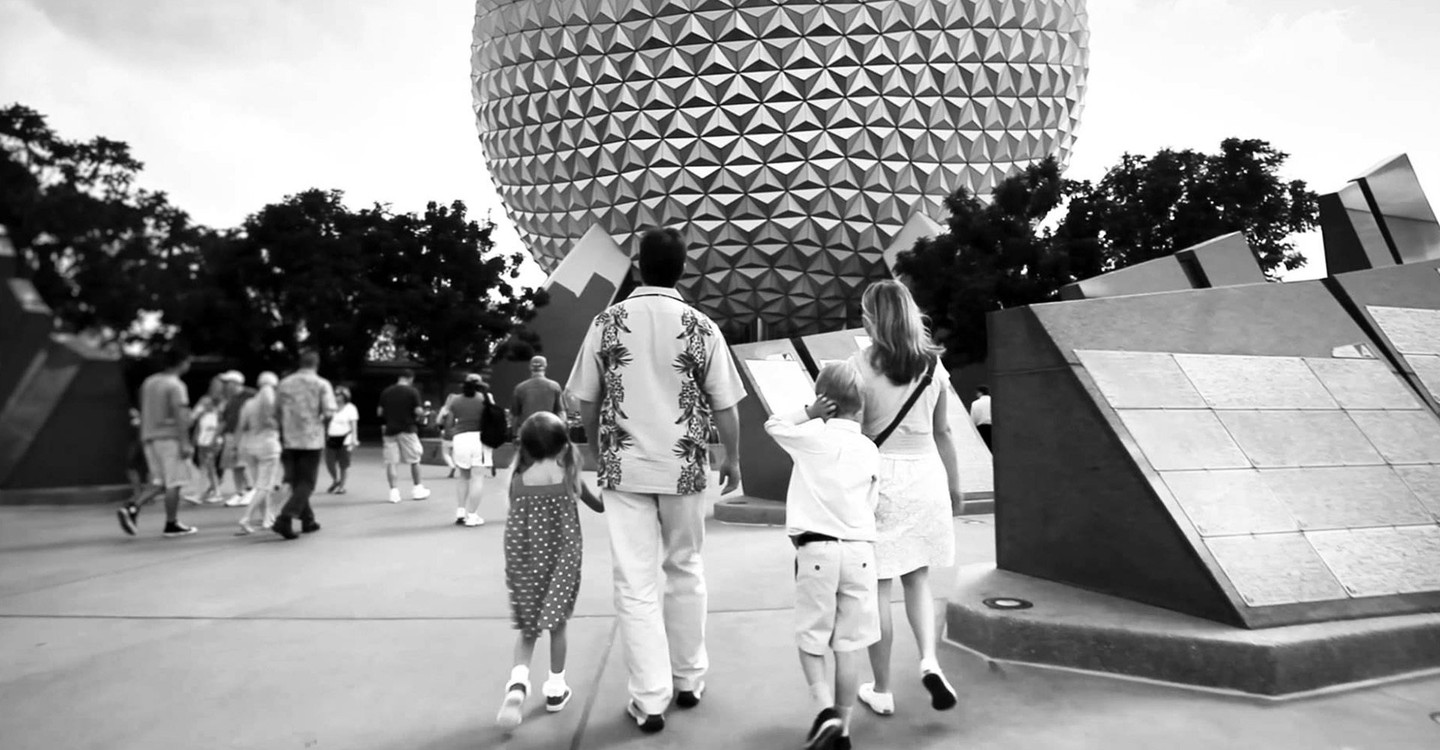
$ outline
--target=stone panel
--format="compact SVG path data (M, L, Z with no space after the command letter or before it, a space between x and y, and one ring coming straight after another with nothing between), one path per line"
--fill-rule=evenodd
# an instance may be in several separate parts
M1430 355L1409 355L1405 357L1414 372L1433 398L1440 402L1440 356Z
M1120 410L1118 415L1154 469L1158 471L1208 469L1249 468L1250 464L1212 412L1201 410L1162 411L1158 410Z
M1274 495L1255 469L1163 472L1162 478L1198 532L1205 537L1258 533L1296 531L1300 528L1290 511Z
M1427 411L1358 411L1350 414L1357 425L1388 462L1396 464L1440 463L1440 421Z
M1176 354L1174 358L1208 404L1217 409L1334 409L1338 406L1302 358Z
M1430 465L1406 466L1394 467L1397 473L1421 502L1437 520L1440 520L1440 465Z
M1417 354L1440 355L1440 310L1396 307L1368 306L1367 310L1379 325L1384 333L1401 353L1407 355Z
M1346 592L1301 533L1211 538L1205 540L1205 544L1246 605L1254 607L1343 599Z
M1308 532L1306 536L1324 561L1352 597L1380 596L1440 589L1440 526L1431 525L1424 526Z
M1304 360L1326 389L1341 407L1347 409L1420 409L1424 407L1401 379L1390 370L1388 365L1380 360L1362 359L1327 359L1312 358Z
M1173 357L1169 353L1105 351L1076 351L1077 356L1111 406L1118 409L1203 408L1207 405L1187 378Z
M1218 411L1219 418L1236 442L1257 468L1273 468L1358 465L1374 465L1383 463L1380 456L1353 422L1342 411Z
M1366 466L1362 467L1345 467L1265 470L1260 472L1263 482L1294 516L1304 530L1335 529L1403 525L1429 522L1433 519L1399 476L1389 466Z

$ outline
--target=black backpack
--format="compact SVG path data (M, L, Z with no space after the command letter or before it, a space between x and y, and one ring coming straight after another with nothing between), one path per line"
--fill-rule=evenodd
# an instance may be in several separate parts
M505 445L510 439L507 416L505 410L497 405L490 394L485 394L481 423L480 436L482 444L493 449Z

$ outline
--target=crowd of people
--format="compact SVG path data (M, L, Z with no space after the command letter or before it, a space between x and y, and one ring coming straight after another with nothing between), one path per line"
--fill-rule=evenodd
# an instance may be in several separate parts
M573 613L582 570L581 503L604 516L609 537L615 608L628 676L627 714L644 733L663 731L669 708L696 709L705 697L707 592L702 554L711 474L708 445L715 434L725 451L718 469L721 495L741 485L738 403L747 395L719 328L676 292L687 258L686 240L672 229L643 234L637 260L642 286L593 318L565 388L547 377L544 357L532 359L531 377L514 391L515 435L481 374L470 375L439 410L446 463L457 473L455 525L480 527L478 508L487 477L496 477L496 449L513 438L516 455L504 532L505 577L517 639L496 722L510 730L520 725L531 690L530 663L539 639L548 634L550 673L541 686L546 711L563 711L574 693L565 680L566 624ZM950 510L959 502L960 478L947 410L947 374L910 292L896 281L878 281L865 289L861 307L870 346L844 362L827 363L818 375L814 402L801 411L771 416L764 428L794 461L787 497L787 534L795 549L795 578L794 640L816 714L804 739L805 750L848 750L856 701L882 717L898 712L893 689L891 592L897 578L920 657L915 673L936 711L953 708L958 698L939 665L931 568L953 565L956 550ZM345 392L318 375L318 356L305 353L296 371L282 379L265 372L248 398L240 374L223 374L192 410L183 381L189 359L178 353L141 386L140 438L155 488L143 498L165 497L165 537L195 533L176 518L192 455L207 465L205 497L219 497L219 471L233 472L242 534L263 526L288 539L320 530L310 501L323 455L333 481L329 491L343 493L359 417ZM379 397L389 502L399 502L407 465L414 501L431 495L421 480L419 427L427 406L407 371ZM571 442L566 398L577 403L587 442ZM142 502L133 499L119 511L121 526L133 535ZM580 478L586 457L595 463L598 495ZM972 418L989 425L988 400ZM861 681L865 653L874 679ZM826 676L828 654L834 654L834 680Z

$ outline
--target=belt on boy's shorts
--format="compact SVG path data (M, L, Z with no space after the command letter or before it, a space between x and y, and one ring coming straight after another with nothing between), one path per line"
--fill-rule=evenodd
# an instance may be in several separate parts
M815 532L804 532L790 537L791 541L797 549L810 543L821 542L833 542L842 541L835 537L828 535Z

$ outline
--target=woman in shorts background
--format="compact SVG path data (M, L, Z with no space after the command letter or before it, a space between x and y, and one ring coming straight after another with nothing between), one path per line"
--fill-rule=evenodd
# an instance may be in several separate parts
M333 480L327 492L333 494L345 494L348 469L350 467L352 450L359 445L358 436L358 412L351 400L351 392L346 386L339 386L334 390L339 409L327 425L325 460L327 471Z
M472 373L466 376L461 393L451 398L447 405L446 422L453 434L453 461L458 474L457 491L456 525L474 527L484 525L484 520L477 514L483 491L485 470L493 465L493 450L481 442L481 428L485 407L490 398L480 375Z
M221 417L226 401L224 380L218 375L210 380L207 392L195 405L193 418L195 461L204 478L206 488L195 503L219 501L220 478L218 464L219 454L221 447Z

